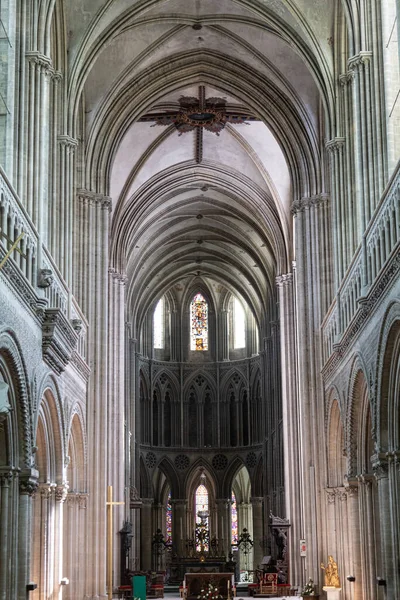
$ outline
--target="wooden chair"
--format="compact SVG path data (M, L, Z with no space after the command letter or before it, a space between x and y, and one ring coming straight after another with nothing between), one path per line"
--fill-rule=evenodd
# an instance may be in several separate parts
M277 585L278 573L265 573L260 583L260 595L269 595L273 596L277 595L277 591L278 587Z

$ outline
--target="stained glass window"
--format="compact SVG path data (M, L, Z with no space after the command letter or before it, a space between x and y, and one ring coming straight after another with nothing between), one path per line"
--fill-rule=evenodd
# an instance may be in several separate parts
M231 538L231 542L232 544L236 544L238 540L238 525L237 506L235 494L232 491L231 502L231 529L232 533Z
M208 306L206 301L202 295L198 292L194 297L191 303L191 350L200 351L208 350Z
M242 305L238 299L234 297L233 318L234 340L234 348L245 348L245 313Z
M168 543L172 542L172 509L171 496L171 492L169 492L167 500L166 511L166 542Z
M164 349L164 300L162 297L157 304L153 316L153 345L155 349Z
M208 493L207 489L204 484L198 485L195 495L195 520L197 525L201 524L201 520L197 513L200 511L209 511L209 502ZM209 517L208 517L202 521L206 523L206 531L208 531ZM208 539L203 546L204 550L208 551ZM200 548L200 541L196 544L196 548L199 552Z

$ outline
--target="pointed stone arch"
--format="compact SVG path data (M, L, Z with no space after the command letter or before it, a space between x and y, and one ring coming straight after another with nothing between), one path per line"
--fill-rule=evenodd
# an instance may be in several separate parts
M351 477L361 472L360 463L360 443L364 435L363 427L365 424L362 417L365 412L365 407L369 402L369 391L367 371L361 356L357 356L354 361L349 382L346 421L347 428L346 433L347 460L348 464L348 476Z
M400 447L400 433L398 424L400 412L399 400L400 392L399 376L400 362L400 302L394 302L388 307L384 320L379 341L376 382L376 417L374 425L378 447L383 451L393 450Z
M343 485L344 477L347 471L346 465L345 448L345 434L343 422L338 399L334 398L331 405L328 423L327 451L328 455L328 487L339 487Z
M28 380L26 367L22 351L16 337L12 331L6 330L0 333L0 361L2 365L3 378L9 386L9 401L13 409L7 418L11 429L10 433L12 436L12 451L13 465L28 468L32 467L32 448L33 444L32 429L32 425L30 415L30 402Z

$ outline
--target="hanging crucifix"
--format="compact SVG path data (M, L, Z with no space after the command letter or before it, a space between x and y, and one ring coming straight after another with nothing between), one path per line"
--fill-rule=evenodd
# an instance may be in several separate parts
M203 158L203 131L206 130L216 134L218 136L227 123L234 124L249 124L248 121L258 121L259 119L248 112L244 112L239 109L236 111L228 107L224 98L215 97L205 98L205 86L200 85L199 88L199 98L182 96L179 100L180 107L178 111L162 113L151 113L143 116L138 120L146 122L155 122L152 126L159 125L174 125L180 135L187 132L195 131L195 159L197 163L201 163Z
M0 269L2 268L8 259L12 254L15 250L16 251L21 254L22 258L26 258L26 256L18 246L25 234L22 232L15 241L11 240L5 233L1 232L1 236L5 238L10 245L11 243L11 247L7 252L0 264Z

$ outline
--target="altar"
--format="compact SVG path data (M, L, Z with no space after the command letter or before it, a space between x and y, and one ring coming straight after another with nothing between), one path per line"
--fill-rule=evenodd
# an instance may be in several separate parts
M234 573L226 573L206 572L202 572L194 573L186 573L184 579L184 588L186 592L186 596L187 600L196 600L200 594L202 589L207 590L209 583L218 588L218 592L222 596L224 600L232 598L232 592L234 588Z

